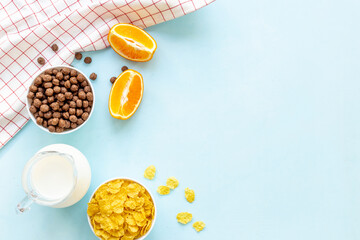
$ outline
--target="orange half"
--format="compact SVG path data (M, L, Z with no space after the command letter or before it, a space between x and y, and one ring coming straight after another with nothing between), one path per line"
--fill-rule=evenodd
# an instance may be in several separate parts
M142 99L143 93L143 79L141 74L134 70L129 69L120 74L115 81L111 89L109 97L109 110L112 117L119 119L125 120L131 117L135 113L139 106Z
M151 60L155 51L157 47L156 41L145 31L133 25L129 24L120 23L113 26L110 30L108 36L108 40L113 50L126 59L134 61L143 62Z

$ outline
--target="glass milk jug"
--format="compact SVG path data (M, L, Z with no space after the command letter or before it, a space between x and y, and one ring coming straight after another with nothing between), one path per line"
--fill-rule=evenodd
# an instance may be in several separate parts
M91 179L91 170L88 162L84 155L78 150L71 146L63 144L54 144L45 147L38 151L26 164L22 175L22 185L27 196L18 204L16 209L18 213L22 213L29 209L31 204L34 202L41 205L57 208L62 208L70 206L78 202L86 193L89 187Z

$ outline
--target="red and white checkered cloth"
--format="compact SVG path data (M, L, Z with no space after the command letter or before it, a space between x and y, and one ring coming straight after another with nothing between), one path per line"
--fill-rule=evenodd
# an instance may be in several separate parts
M143 28L182 16L210 4L213 0L0 0L0 149L25 125L29 118L26 109L26 91L35 73L49 65L70 64L74 60L74 52L99 50L108 47L107 34L112 26L117 23L130 23ZM46 61L46 66L40 66L36 61L41 55ZM55 53L49 48L55 42L59 47L59 51Z

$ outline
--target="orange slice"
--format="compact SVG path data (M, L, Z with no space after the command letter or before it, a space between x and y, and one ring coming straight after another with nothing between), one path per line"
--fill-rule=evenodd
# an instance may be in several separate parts
M126 59L134 61L143 62L151 60L156 49L157 45L154 39L147 33L143 30L133 25L129 24L120 23L113 26L110 30L108 36L108 40L113 50Z
M112 117L119 119L125 120L131 117L135 113L139 106L142 99L143 93L143 79L141 74L134 70L129 69L120 74L115 81L111 89L109 99L109 110Z

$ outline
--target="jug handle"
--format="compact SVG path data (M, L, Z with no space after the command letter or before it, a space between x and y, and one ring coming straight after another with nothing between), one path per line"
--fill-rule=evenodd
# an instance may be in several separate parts
M16 208L16 212L17 214L21 214L25 212L26 211L30 210L30 207L33 202L34 202L34 198L36 198L36 196L31 194L26 195L17 205Z

